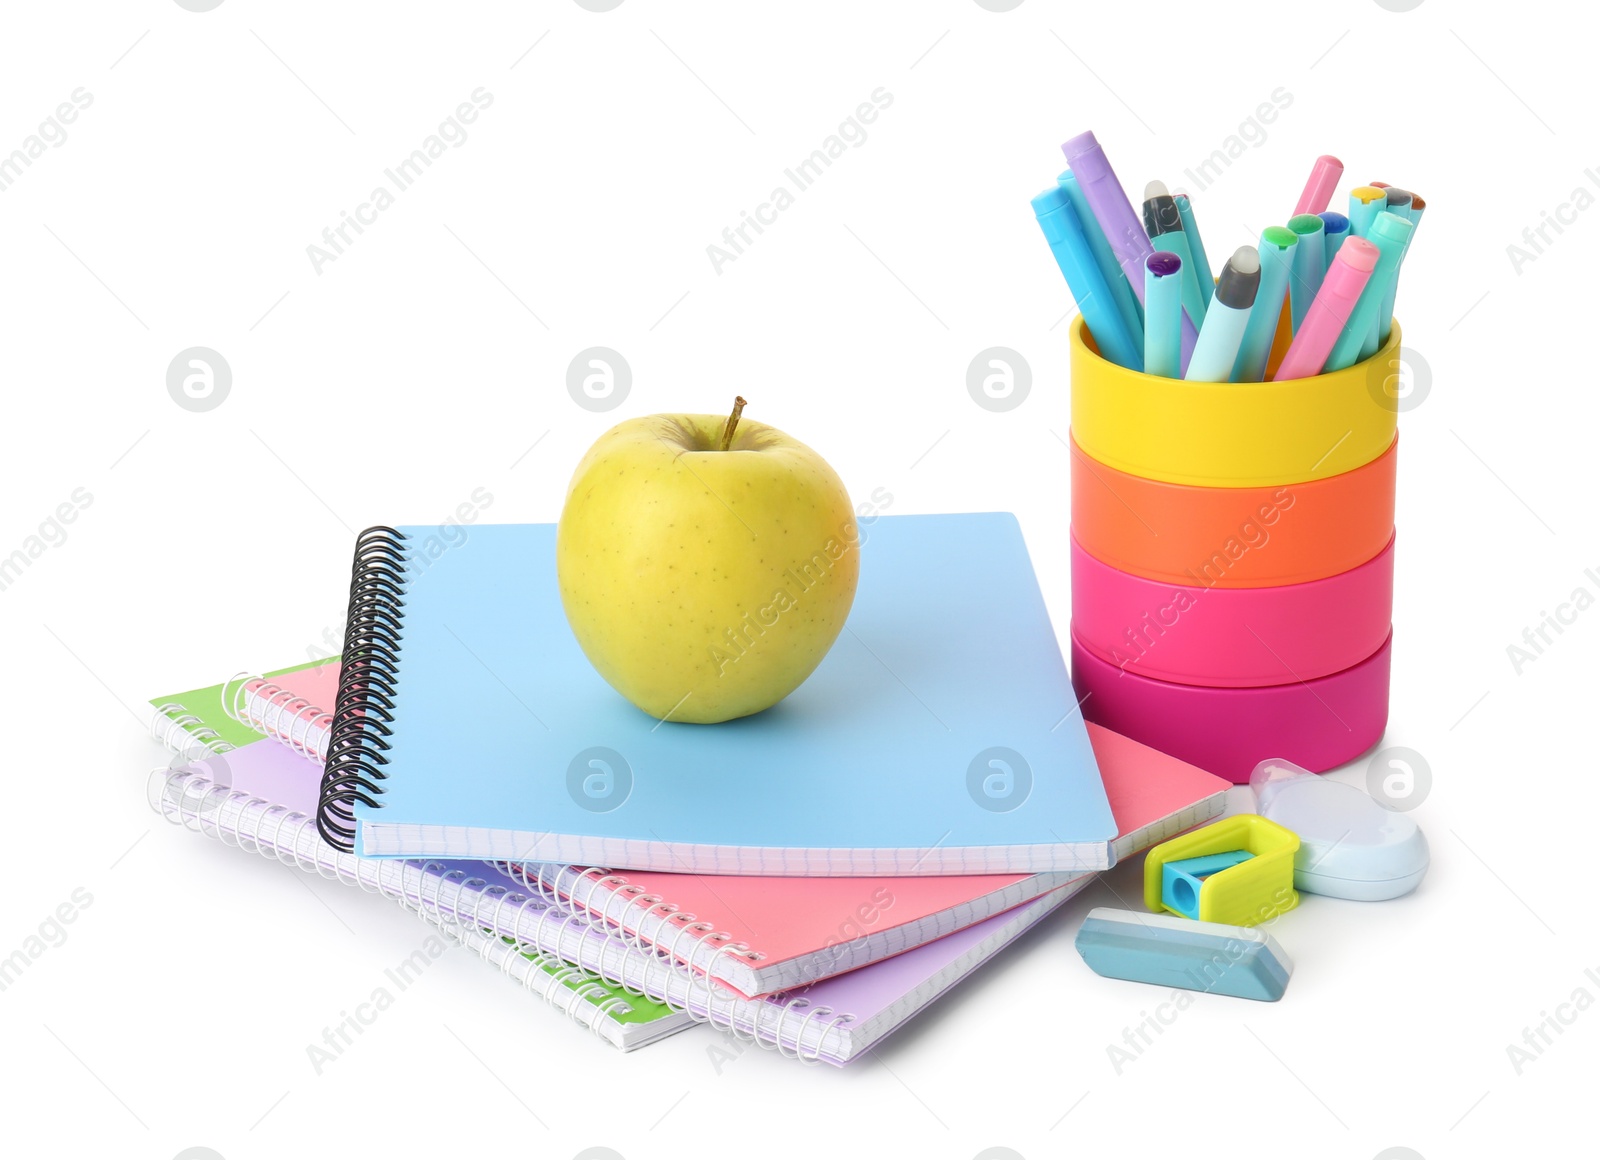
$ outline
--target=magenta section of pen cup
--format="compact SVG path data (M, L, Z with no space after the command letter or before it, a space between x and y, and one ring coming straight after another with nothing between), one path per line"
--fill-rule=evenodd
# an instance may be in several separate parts
M1247 783L1256 764L1269 757L1282 757L1318 773L1351 761L1375 746L1387 724L1392 638L1386 639L1376 653L1350 668L1315 680L1250 688L1220 688L1164 682L1134 675L1086 651L1074 632L1071 643L1072 679L1085 719L1240 784Z
M1072 627L1079 645L1098 658L1127 671L1158 680L1219 687L1253 687L1316 679L1351 667L1375 652L1390 633L1395 540L1373 559L1334 576L1298 584L1246 588L1176 585L1127 573L1093 558L1072 538Z

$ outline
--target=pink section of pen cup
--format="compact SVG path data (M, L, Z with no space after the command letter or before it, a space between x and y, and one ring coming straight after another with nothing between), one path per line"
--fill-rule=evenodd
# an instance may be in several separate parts
M1088 555L1073 536L1071 547L1073 632L1079 645L1098 659L1117 668L1157 680L1212 687L1255 687L1315 680L1351 667L1376 652L1391 631L1394 538L1377 556L1355 568L1324 579L1283 586L1235 588L1174 585L1123 572Z
M1313 772L1323 772L1359 757L1381 739L1387 722L1392 638L1359 663L1340 672L1309 681L1252 688L1222 688L1164 682L1126 672L1085 650L1074 630L1071 643L1072 680L1086 719L1237 783L1246 783L1255 764L1269 757L1283 757Z

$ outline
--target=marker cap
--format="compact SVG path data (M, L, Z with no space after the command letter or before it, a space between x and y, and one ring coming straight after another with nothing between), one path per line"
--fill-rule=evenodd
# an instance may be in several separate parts
M1335 261L1363 273L1370 273L1376 266L1379 256L1379 249L1373 242L1357 237L1352 237L1345 240L1335 257Z
M1032 207L1048 241L1054 243L1064 240L1068 231L1064 216L1060 211L1070 202L1066 193L1059 185L1042 192L1031 199Z
M1095 181L1110 172L1110 167L1093 131L1086 131L1063 142L1061 149L1071 168L1082 181Z
M1346 233L1350 227L1350 219L1344 214L1334 211L1325 211L1317 215L1324 222L1324 232L1330 234Z
M1237 249L1226 264L1216 286L1214 301L1234 309L1244 310L1252 306L1256 298L1260 282L1261 263L1255 247L1244 246Z
M1293 216L1288 223L1288 229L1302 237L1324 232L1324 224L1322 218L1317 214L1306 213Z
M1283 250L1287 250L1298 243L1299 235L1287 227L1274 225L1266 227L1261 233L1261 240Z
M1377 216L1368 235L1371 239L1403 244L1409 237L1414 227L1410 220L1392 212L1384 212Z
M1169 251L1155 251L1146 260L1146 268L1152 274L1158 277L1168 277L1179 273L1183 265L1180 256Z

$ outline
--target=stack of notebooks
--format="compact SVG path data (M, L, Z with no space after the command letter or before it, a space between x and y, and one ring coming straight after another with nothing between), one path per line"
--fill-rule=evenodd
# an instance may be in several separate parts
M430 527L375 528L358 538L342 657L153 700L157 732L180 756L150 779L151 804L172 821L268 857L379 893L416 912L542 999L626 1051L701 1021L800 1059L842 1065L864 1054L1121 858L1221 814L1226 781L1083 721L1016 520L1001 514L882 517L862 544L861 581L845 631L813 676L763 714L711 726L654 721L623 700L594 672L568 628L557 592L554 525L481 525L450 547Z

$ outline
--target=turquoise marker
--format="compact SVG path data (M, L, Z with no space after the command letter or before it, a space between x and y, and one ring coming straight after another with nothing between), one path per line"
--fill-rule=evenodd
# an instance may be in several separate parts
M1110 290L1095 261L1085 229L1075 214L1068 193L1059 184L1033 198L1032 205L1041 229L1069 286L1087 327L1103 357L1125 368L1139 370L1142 364L1140 353L1114 305Z
M1190 249L1196 265L1196 272L1207 309L1211 304L1214 293L1214 285L1210 266L1188 196L1182 193L1173 195Z
M1069 169L1058 176L1058 183L1068 196L1077 219L1087 238L1097 266L1110 289L1111 297L1137 350L1143 350L1143 308L1116 258L1073 173Z
M1156 251L1146 258L1144 264L1145 347L1144 373L1171 378L1180 378L1182 310L1182 259L1171 251Z
M1384 302L1378 317L1376 330L1368 333L1368 342L1363 345L1363 358L1375 352L1377 348L1387 341L1391 332L1398 285L1398 268L1388 284ZM1404 210L1403 215L1413 226L1412 233L1407 238L1399 260L1403 263L1415 234L1415 227L1426 205L1425 201L1419 206L1417 197L1407 191L1390 188L1387 192L1389 212L1397 212L1395 208L1397 204Z
M1216 285L1214 298L1201 329L1185 376L1185 380L1205 382L1228 382L1238 356L1242 339L1259 289L1261 262L1256 248L1240 247L1228 261Z
M1298 236L1298 243L1295 249L1290 281L1291 318L1293 329L1298 330L1321 285L1326 269L1326 259L1322 236L1325 224L1317 214L1297 214L1289 220L1288 228Z
M1182 299L1185 312L1198 328L1202 324L1208 301L1202 291L1198 274L1198 264L1193 255L1175 200L1161 181L1153 181L1147 184L1143 206L1143 216L1146 232L1153 246L1177 254L1183 265Z
M1349 197L1349 205L1350 235L1365 238L1376 216L1386 210L1386 193L1383 188L1372 186L1362 186L1351 190Z
M1377 262L1355 306L1335 341L1323 367L1323 373L1344 369L1375 352L1378 344L1377 333L1378 317L1414 228L1411 222L1397 214L1385 212L1377 216L1369 230L1367 238L1379 251Z
M1350 235L1350 220L1346 215L1333 211L1324 211L1318 215L1324 221L1324 251L1325 267L1330 266L1336 254L1346 238Z
M1269 226L1262 232L1257 251L1260 261L1259 286L1230 379L1234 382L1259 382L1263 380L1289 283L1293 255L1300 237L1283 226Z

